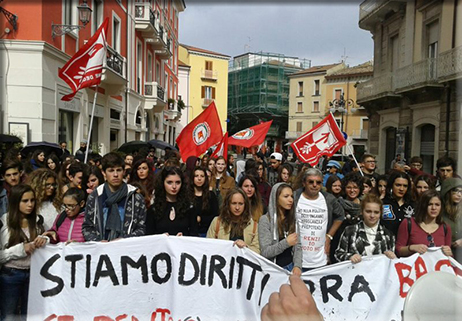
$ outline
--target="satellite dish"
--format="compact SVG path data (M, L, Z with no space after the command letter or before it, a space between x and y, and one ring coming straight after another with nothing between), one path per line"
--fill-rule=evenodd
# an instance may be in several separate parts
M411 288L408 293L404 303L403 316L403 321L447 321L462 320L462 278L446 272L430 272L418 279Z

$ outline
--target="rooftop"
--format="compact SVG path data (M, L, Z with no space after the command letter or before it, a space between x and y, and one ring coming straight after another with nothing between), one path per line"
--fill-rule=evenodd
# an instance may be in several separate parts
M220 56L224 58L231 58L230 56L212 51L196 47L183 44L179 44L188 50L189 51L193 51L201 53L213 55L218 56Z
M336 78L344 76L348 76L359 75L369 74L372 75L373 73L373 62L371 61L367 61L367 62L351 67L347 67L334 72L327 76L325 77L328 78Z
M311 74L328 72L326 71L328 70L341 64L342 63L336 63L334 64L324 65L314 66L310 68L306 69L303 70L292 74L291 76L300 75Z

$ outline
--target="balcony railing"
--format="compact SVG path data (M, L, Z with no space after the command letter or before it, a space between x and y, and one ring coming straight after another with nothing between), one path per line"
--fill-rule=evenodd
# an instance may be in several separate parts
M159 34L159 30L160 20L157 13L151 9L151 6L149 2L144 2L140 3L135 3L135 28L143 32L143 37L150 39L155 38Z
M201 78L204 79L213 80L217 80L217 71L215 70L206 70L202 69L201 72Z
M437 77L437 58L429 58L421 61L399 69L396 72L394 87L398 91L420 85L425 84L425 85L434 84L438 84Z
M353 132L351 136L352 139L367 139L368 137L368 130L366 129L361 129L359 130L353 130Z
M108 51L107 64L106 62L107 67L124 78L125 78L124 73L125 70L124 65L124 58L118 53L113 49L110 47L108 47Z
M452 80L462 76L462 46L459 46L448 51L441 53L438 58L438 76L439 80Z
M365 0L360 4L359 23L361 28L368 28L374 25L374 23L381 20L391 11L397 12L400 6L405 4L408 0Z
M164 101L164 89L160 86L159 86L157 82L149 82L145 83L145 87L144 95L148 98L156 98L161 100Z
M371 79L371 80L358 84L357 89L357 100L360 101L365 98L374 97L387 93L392 92L392 85L393 77L391 73L385 74Z
M211 98L203 98L202 101L202 107L206 108L207 107L215 100Z

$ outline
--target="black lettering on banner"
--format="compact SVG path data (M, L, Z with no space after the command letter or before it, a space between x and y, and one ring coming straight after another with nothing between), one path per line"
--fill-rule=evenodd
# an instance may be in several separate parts
M310 293L313 294L316 288L315 289L315 285L313 281L309 280L303 280L306 285L308 285Z
M40 275L49 280L58 284L54 287L50 289L41 291L42 296L45 297L54 296L60 293L62 290L64 286L64 282L60 277L53 275L49 272L49 270L56 261L62 257L58 254L55 254L55 255L48 259L42 267L40 271ZM3 293L2 295L8 295L7 293Z
M369 284L362 275L357 275L352 283L350 293L348 297L348 301L352 301L353 296L358 293L365 292L369 297L372 303L373 302L375 301L375 297L372 292L371 288L370 290Z
M151 264L151 270L153 281L159 284L163 284L169 281L170 278L172 273L172 267L171 258L169 254L164 252L158 254L152 259ZM157 267L159 261L165 261L166 267L166 273L163 277L159 276Z
M271 274L265 274L262 280L261 284L261 288L259 300L258 305L261 306L261 300L264 289L265 288L268 281L269 281L270 275Z
M140 269L141 267L141 271L142 281L144 283L148 283L148 281L147 260L145 255L141 255L138 261L134 261L131 257L127 256L121 256L122 281L123 286L128 284L128 265L133 268Z
M226 265L226 261L222 256L218 255L212 255L210 259L210 266L208 280L208 286L212 286L213 285L214 275L215 273L220 277L223 288L225 289L227 288L227 284L226 277L223 271L223 269Z
M203 254L201 262L200 277L200 283L201 285L205 285L206 283L206 272L207 260L207 256Z
M229 277L229 282L228 289L231 289L232 287L233 279L234 275L235 259L236 258L232 257L230 262Z
M194 284L198 279L199 277L199 267L198 263L195 258L191 255L186 253L181 253L178 281L180 285L184 285L186 286ZM194 276L189 280L184 280L186 268L186 260L188 260L192 264L194 271Z
M341 276L339 275L329 275L322 277L320 280L320 284L323 301L326 304L329 300L328 294L330 294L339 301L343 301L343 297L338 293L338 290L341 286L343 282ZM334 280L335 282L332 286L328 287L327 282L330 280Z
M100 255L95 274L95 278L93 284L94 288L98 285L100 277L109 277L111 280L114 286L120 285L112 263L108 255L102 254L104 255ZM105 271L104 269L103 271L103 263L106 267Z
M243 267L244 265L248 266L252 268L252 272L246 295L247 300L250 300L253 293L254 288L255 284L255 279L256 271L262 271L262 269L259 265L248 260L243 257L238 256L236 260L239 265L239 273L237 283L237 289L241 289L240 288L242 284Z
M87 254L86 257L86 272L85 287L88 288L90 287L91 281L91 255Z
M67 255L65 258L66 261L71 262L71 283L70 287L73 288L75 287L75 283L76 267L76 262L81 260L83 259L83 255L79 254L74 254L76 255Z

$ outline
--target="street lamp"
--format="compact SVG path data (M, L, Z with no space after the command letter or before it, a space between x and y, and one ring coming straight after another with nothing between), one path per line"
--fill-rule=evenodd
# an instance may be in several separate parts
M17 29L17 24L18 16L10 12L2 7L0 7L0 12L2 12L5 16L9 23L13 26L13 30L16 31ZM4 0L0 0L0 2L2 1Z
M358 108L354 108L356 102L352 99L344 99L344 95L342 92L339 99L335 99L329 102L330 107L329 111L333 113L338 112L341 114L341 131L343 131L344 119L344 114L348 116L348 109L350 109L352 113L353 112Z
M56 25L52 23L52 36L53 40L56 36L61 36L75 30L79 30L85 27L88 23L90 21L92 10L87 4L87 0L83 0L83 3L78 6L77 7L79 14L79 20L81 21L83 25Z

